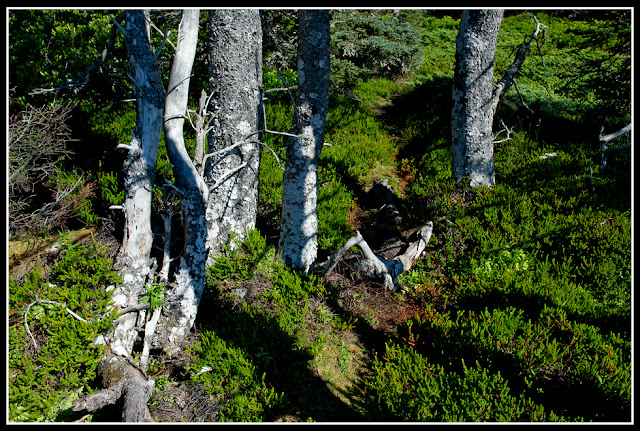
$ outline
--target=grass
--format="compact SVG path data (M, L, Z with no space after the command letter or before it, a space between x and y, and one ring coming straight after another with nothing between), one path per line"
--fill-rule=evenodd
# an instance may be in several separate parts
M430 17L422 23L422 36L429 49L420 69L400 80L374 79L358 84L354 98L333 96L326 140L333 145L323 149L320 171L320 244L325 254L337 249L357 228L376 233L378 208L368 193L374 178L387 177L393 184L403 218L400 229L405 232L432 219L435 232L421 260L400 278L402 291L390 294L374 284L358 281L350 271L340 271L322 279L287 270L278 259L276 240L282 175L272 154L264 151L261 169L261 221L241 245L222 254L210 269L192 343L180 359L156 355L148 371L157 383L150 407L153 415L164 421L293 422L403 421L416 422L528 421L545 422L568 421L629 422L631 415L631 161L627 153L615 154L606 172L599 172L599 152L593 143L599 129L590 116L592 105L569 99L556 87L571 59L566 47L568 21L540 13L540 20L549 25L549 40L543 48L547 77L535 52L528 57L519 85L536 116L528 115L511 89L500 108L500 116L512 129L510 139L495 146L496 186L476 189L456 185L450 177L450 90L456 19ZM509 53L533 27L527 14L506 17L501 30L497 70L508 64ZM273 97L266 103L268 128L287 131L291 123L287 96ZM10 420L40 420L80 419L67 409L45 416L29 401L30 412L11 413ZM14 361L27 341L22 322L15 318L9 322L18 335L10 346ZM17 378L31 371L19 367L12 371L12 384L25 394L31 383ZM268 136L264 140L283 159L284 147L280 137ZM62 392L49 406L71 395ZM86 380L85 387L95 391L94 383ZM60 391L48 381L43 388Z

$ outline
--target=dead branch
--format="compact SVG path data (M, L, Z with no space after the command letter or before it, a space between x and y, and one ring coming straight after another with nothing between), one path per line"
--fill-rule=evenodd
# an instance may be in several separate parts
M492 97L491 108L495 114L501 95L506 92L512 83L515 83L515 78L525 61L527 52L534 41L538 44L538 37L541 31L546 39L546 25L540 23L535 15L530 15L537 25L532 35L520 45L513 62L509 67L501 79L494 85L494 89Z
M361 256L356 257L356 265L358 269L358 274L360 277L374 280L381 280L385 289L398 291L398 276L402 273L411 269L413 265L423 252L432 235L433 227L433 222L430 221L418 229L418 238L407 247L406 252L392 259L386 259L375 254L358 230L355 235L347 240L345 244L324 263L317 266L323 276L327 275L334 270L336 266L344 257L347 251L353 247L358 247L361 252ZM321 269L326 266L326 269Z
M602 126L599 136L599 140L601 152L601 157L600 170L601 174L605 169L607 164L607 151L618 151L631 146L631 139L626 143L616 147L607 148L609 143L616 140L626 134L631 132L631 123L622 128L610 134L606 135L603 134L604 130L604 126Z
M32 306L36 304L49 304L56 305L62 307L72 316L78 320L88 323L85 319L78 315L67 307L65 303L61 303L56 301L38 299L37 295L35 295L35 300L28 305L26 310L24 314L24 319L26 330L30 337L35 348L38 349L38 346L31 332L28 324L27 317L29 311Z
M197 112L192 110L187 110L187 117L196 134L195 141L194 160L194 164L199 175L203 174L205 164L204 163L206 136L212 129L210 124L214 117L207 109L214 92L207 96L207 92L203 88L199 101L199 107ZM195 125L191 117L191 113L195 118Z
M501 119L501 123L503 127L503 128L494 135L493 140L493 144L500 143L507 141L511 139L511 131ZM504 131L506 131L506 137L502 139L498 140L497 141L497 137Z

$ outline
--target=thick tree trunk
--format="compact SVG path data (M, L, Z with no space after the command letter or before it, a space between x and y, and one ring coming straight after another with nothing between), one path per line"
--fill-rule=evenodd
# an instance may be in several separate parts
M461 17L460 27L456 41L456 63L453 87L452 133L452 175L456 182L466 178L470 179L472 187L485 185L490 186L495 183L492 124L493 120L492 100L493 86L493 71L496 43L504 10L463 10Z
M325 126L328 108L330 45L329 12L324 10L300 10L299 15L298 46L298 85L295 116L291 133L298 136L288 138L287 147L286 166L283 181L283 202L280 245L285 264L291 267L308 271L317 258L318 217L317 212L318 162L324 140Z
M205 180L210 187L207 211L208 234L207 241L210 257L215 257L234 235L241 241L246 232L256 226L259 168L261 148L257 142L262 123L262 34L259 10L210 10L209 15L209 58L210 88L212 96L213 129L209 135L209 153L216 153L215 157L208 157L205 166ZM243 142L227 151L217 152Z
M183 11L178 35L178 39L167 90L165 109L165 136L169 158L172 164L177 186L181 192L181 203L185 245L175 281L168 290L153 345L167 349L179 345L190 330L194 323L205 282L205 268L207 256L206 244L207 230L205 215L208 190L189 156L184 143L183 129L187 107L190 77L196 51L200 13L198 9L188 9Z

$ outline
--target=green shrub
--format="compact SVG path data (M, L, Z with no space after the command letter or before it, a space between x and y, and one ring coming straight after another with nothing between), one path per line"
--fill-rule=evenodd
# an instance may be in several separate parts
M457 311L455 318L449 313L439 313L428 307L425 316L409 322L402 332L404 340L410 340L416 351L415 356L420 352L437 363L441 363L446 369L460 371L456 359L468 362L477 362L492 374L498 374L508 380L512 390L521 390L522 395L567 417L583 417L589 420L625 420L630 411L630 344L616 334L603 335L596 327L570 320L561 308L544 306L539 315L526 319L524 310L511 307L491 310L487 308L481 311ZM566 393L579 393L581 390L589 394L588 399L566 397Z
M332 28L332 76L333 84L340 88L352 86L357 80L365 78L374 71L379 75L397 75L406 74L419 63L422 52L419 42L419 33L409 22L401 21L395 16L382 13L364 13L353 10L336 12L334 16L335 24Z
M383 357L375 359L373 365L373 377L368 378L365 383L368 397L381 406L388 415L382 419L422 422L474 422L555 421L563 419L552 413L547 414L543 407L522 396L518 398L512 395L508 383L499 372L493 374L476 362L475 368L467 367L462 360L462 372L448 372L440 365L431 363L428 359L409 347L388 343Z
M18 422L27 421L62 421L72 417L71 408L76 400L82 395L94 391L93 385L98 361L105 352L103 346L94 344L97 336L110 330L116 314L115 309L109 309L110 295L106 287L119 282L110 259L104 258L96 243L88 246L65 244L66 250L62 259L53 266L49 275L44 277L41 269L35 268L20 282L9 281L9 420ZM86 321L78 320L66 310L70 310ZM33 338L29 335L25 321Z
M212 397L212 401L221 405L222 409L220 415L221 421L238 422L256 422L263 421L269 409L273 409L281 402L283 395L278 393L265 382L265 374L258 375L255 367L252 362L241 349L231 346L213 332L207 331L202 334L199 341L190 351L194 359L190 366L190 370L194 374L193 381L202 383L207 391Z

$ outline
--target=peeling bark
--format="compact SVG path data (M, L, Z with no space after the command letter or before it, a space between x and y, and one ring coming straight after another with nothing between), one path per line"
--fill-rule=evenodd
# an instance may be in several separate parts
M148 37L148 12L140 11L127 11L126 16L126 43L129 54L131 75L137 98L137 116L126 164L125 182L126 198L124 207L125 213L125 233L120 254L128 261L126 266L139 267L148 265L153 237L151 229L151 202L162 122L165 95L159 70Z
M210 111L213 115L212 130L209 135L208 153L217 153L205 161L205 179L210 189L207 208L208 235L206 241L211 259L235 236L242 241L246 232L256 226L258 185L261 146L256 142L260 137L259 131L262 124L262 29L258 10L209 10L209 44L208 48L211 100ZM220 151L242 142L246 143L224 151Z
M460 27L456 41L456 63L453 86L452 133L452 176L457 182L468 177L472 187L495 184L495 176L493 156L493 136L492 132L493 116L492 104L493 84L493 71L496 43L504 10L464 10L461 15Z
M318 220L317 215L318 161L324 140L325 126L328 109L329 73L330 49L329 12L325 10L299 10L298 57L298 89L295 102L296 112L291 133L298 136L288 138L285 173L283 179L283 202L280 244L283 260L287 266L308 271L317 258L317 238Z

